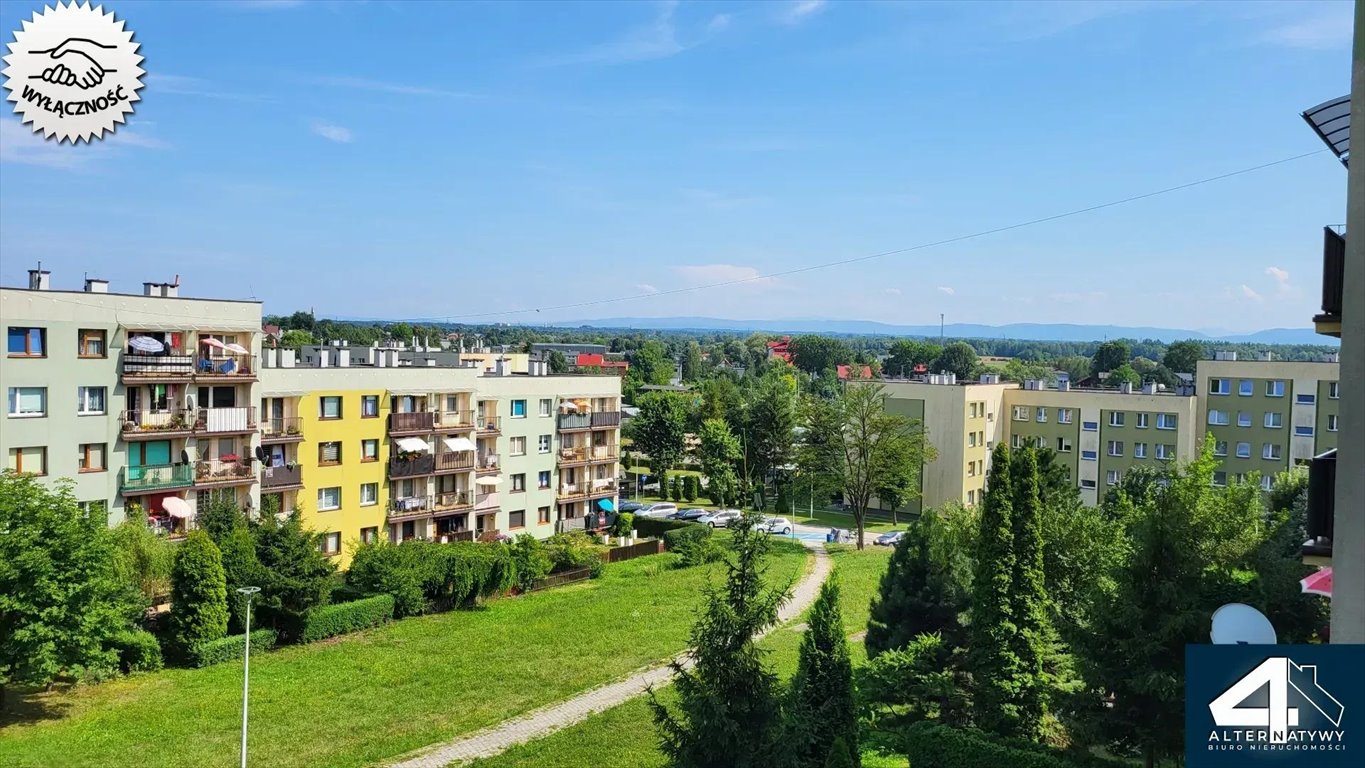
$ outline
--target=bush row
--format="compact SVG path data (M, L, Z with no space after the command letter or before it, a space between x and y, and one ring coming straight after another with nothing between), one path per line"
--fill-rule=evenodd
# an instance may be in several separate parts
M202 667L242 658L244 651L244 635L239 634L197 644L188 649L186 661L189 667ZM261 629L250 632L252 651L267 651L275 646L277 635L274 629Z
M684 521L656 518L643 517L636 515L633 521L634 529L639 536L652 537L662 537L667 531L686 528L703 526Z
M911 765L915 768L977 768L988 765L1027 768L1117 768L1127 764L1086 754L1072 754L1052 749L1042 745L1015 743L998 740L982 732L970 729L956 729L930 721L920 721L909 726L904 733L904 742Z
M361 546L354 555L347 577L347 582L368 595L389 594L395 599L395 618L472 605L480 599L505 591L514 584L515 570L510 546L467 542L443 544L430 541L419 540L395 544L382 541Z
M391 620L394 614L395 598L387 593L349 602L330 605L315 609L308 614L300 641L306 643L380 625Z

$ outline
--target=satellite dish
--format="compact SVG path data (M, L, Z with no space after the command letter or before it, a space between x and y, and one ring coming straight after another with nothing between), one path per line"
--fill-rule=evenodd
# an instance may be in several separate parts
M1272 624L1266 616L1253 607L1239 603L1230 603L1222 606L1213 613L1210 637L1213 644L1231 644L1272 645L1277 643L1277 636Z

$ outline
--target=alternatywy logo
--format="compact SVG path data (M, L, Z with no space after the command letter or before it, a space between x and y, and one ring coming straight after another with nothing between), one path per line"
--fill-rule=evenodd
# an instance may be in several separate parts
M73 143L98 139L124 121L138 100L142 75L140 45L132 40L133 32L101 6L79 5L74 2L47 7L16 31L5 58L5 86L21 120L45 137Z
M1221 730L1215 730L1208 735L1209 743L1249 743L1249 749L1275 749L1279 745L1302 744L1336 745L1341 749L1345 734L1339 729L1345 712L1344 705L1319 684L1316 665L1300 665L1285 656L1272 656L1263 661L1210 703L1209 708L1215 723ZM1333 727L1318 729L1301 727L1309 720L1301 715L1304 703L1316 711ZM1264 705L1240 706L1263 692L1268 696Z

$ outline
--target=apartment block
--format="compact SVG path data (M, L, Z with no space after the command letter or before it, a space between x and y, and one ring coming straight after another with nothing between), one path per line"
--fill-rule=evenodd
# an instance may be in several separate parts
M1203 431L1213 435L1221 466L1215 476L1216 483L1233 482L1257 470L1264 488L1269 488L1272 474L1311 460L1315 455L1336 446L1340 394L1338 389L1339 365L1335 362L1291 362L1267 360L1238 360L1229 355L1220 355L1221 359L1199 361L1195 380L1200 394L1197 418Z
M167 532L183 532L200 504L215 496L229 495L242 507L258 502L256 468L253 463L257 429L256 402L261 310L260 303L181 297L177 283L145 283L141 294L112 293L106 280L86 279L83 291L52 290L48 272L32 269L28 289L0 288L0 322L7 334L7 354L0 361L0 387L8 395L0 443L9 469L34 474L50 482L70 477L78 500L106 513L112 525L134 517Z

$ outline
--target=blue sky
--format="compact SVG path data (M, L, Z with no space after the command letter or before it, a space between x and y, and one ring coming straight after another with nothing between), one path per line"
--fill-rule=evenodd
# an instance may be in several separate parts
M76 147L41 142L9 114L0 119L0 279L16 286L37 260L53 272L55 287L77 288L84 272L110 279L118 291L181 274L184 295L261 298L270 312L310 306L328 316L475 318L523 322L626 316L698 315L735 318L856 318L898 323L969 322L1095 322L1236 330L1307 326L1317 307L1322 225L1344 222L1346 172L1326 152L1237 178L1039 226L853 265L672 295L652 293L761 275L945 239L1179 184L1319 149L1298 112L1349 90L1351 3L853 3L805 1L755 3L106 3L135 30L148 75L135 113L113 139ZM6 41L40 3L6 2L0 15ZM616 297L639 297L611 304L491 315Z

